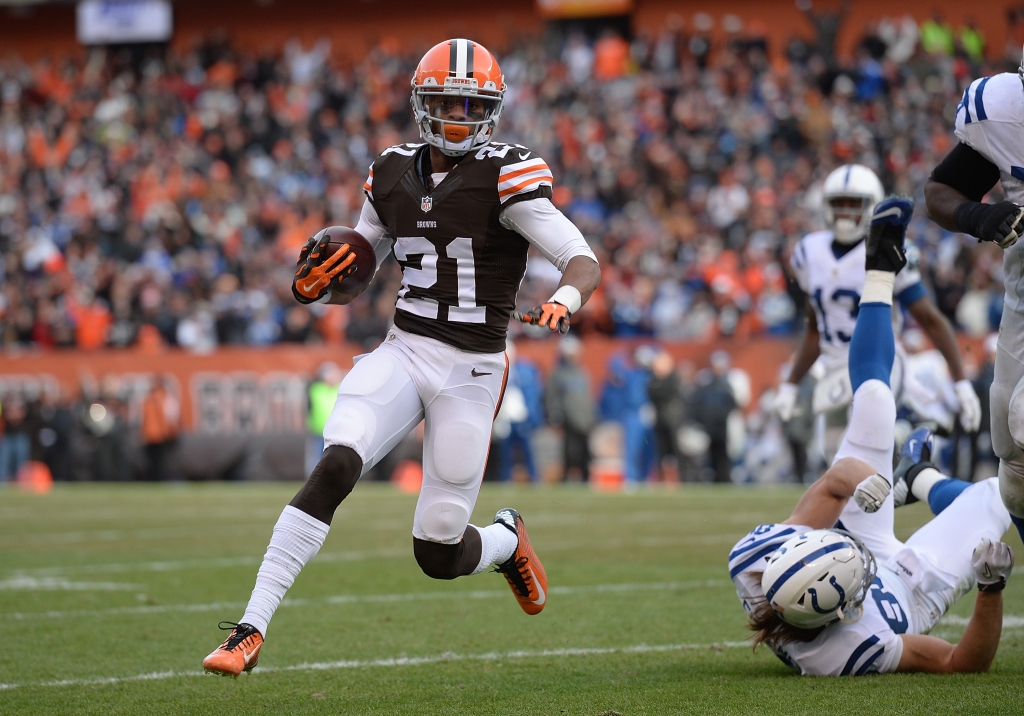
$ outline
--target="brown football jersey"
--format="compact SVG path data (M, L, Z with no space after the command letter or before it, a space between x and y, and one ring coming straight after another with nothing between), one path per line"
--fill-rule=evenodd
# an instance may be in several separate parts
M519 201L551 196L552 175L546 163L527 147L493 143L466 155L435 188L429 178L429 162L423 162L426 144L405 144L388 148L373 162L364 189L393 243L393 251L403 270L403 280L396 304L395 325L409 332L433 338L465 351L488 353L504 351L509 319L526 267L529 244L521 235L500 225L499 216L505 208Z

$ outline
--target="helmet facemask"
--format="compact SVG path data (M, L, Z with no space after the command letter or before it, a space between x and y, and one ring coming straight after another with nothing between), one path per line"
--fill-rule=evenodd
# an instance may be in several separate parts
M842 621L857 622L863 614L862 606L877 575L877 563L871 550L859 539L847 531L840 529L833 530L850 539L861 553L864 563L863 573L860 588L846 599L845 605L837 610L838 619Z
M414 85L411 100L415 120L423 140L439 149L448 156L461 156L490 142L502 111L504 87L496 89L490 81L483 89L479 88L476 78L447 77L442 87L429 76L422 85Z
M875 204L875 198L867 195L851 195L829 195L825 199L825 223L832 232L836 241L845 244L852 244L857 242L867 235L870 227L870 223Z

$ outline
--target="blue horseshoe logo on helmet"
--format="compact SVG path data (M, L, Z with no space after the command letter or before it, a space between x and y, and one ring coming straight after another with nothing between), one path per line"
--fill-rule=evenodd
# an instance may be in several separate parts
M812 587L807 590L811 597L812 607L814 611L820 614L828 614L835 610L824 610L819 607L818 603L816 590ZM845 604L845 592L837 582L834 576L829 576L829 582L837 591L839 598L838 606Z

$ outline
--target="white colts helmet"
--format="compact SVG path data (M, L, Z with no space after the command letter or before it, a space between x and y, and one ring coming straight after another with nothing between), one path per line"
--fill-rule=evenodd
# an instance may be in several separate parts
M859 540L847 533L836 530L814 530L797 536L787 541L773 554L762 576L762 588L769 604L782 620L798 628L813 629L840 619L851 620L859 619L861 612L860 608L875 577L876 567L873 555Z
M884 190L880 181L876 174L866 166L855 164L842 166L830 173L824 182L823 195L825 222L837 241L848 244L855 243L867 235L874 207L884 198ZM859 203L854 206L846 207L834 206L833 201L846 199Z

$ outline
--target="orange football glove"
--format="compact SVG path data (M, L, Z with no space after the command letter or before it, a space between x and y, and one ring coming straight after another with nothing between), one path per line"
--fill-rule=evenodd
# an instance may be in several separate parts
M333 255L325 258L326 247L331 237L325 233L319 242L307 241L300 252L299 260L301 264L295 274L292 285L293 294L297 301L304 304L314 303L324 297L335 282L341 280L355 272L355 254L350 252L349 245L343 244Z
M513 313L513 318L521 322L547 327L553 331L557 330L560 334L565 335L569 332L571 314L566 306L556 302L547 302L526 313L517 312Z

